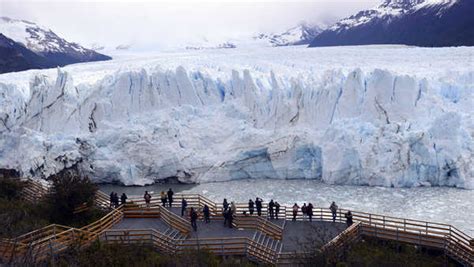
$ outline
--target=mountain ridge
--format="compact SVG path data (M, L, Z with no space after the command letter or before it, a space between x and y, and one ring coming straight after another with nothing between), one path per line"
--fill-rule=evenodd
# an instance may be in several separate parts
M4 49L0 55L0 61L2 61L2 73L6 72L40 68L48 68L83 62L110 60L111 57L98 53L90 49L85 48L78 44L73 42L69 42L60 37L51 30L40 26L35 23L24 20L13 19L6 17L0 17L0 32L3 37ZM23 55L24 62L21 64L16 64L10 61L11 57L16 54ZM7 62L12 66L8 67ZM11 44L12 41L17 44ZM23 66L19 69L19 65Z
M469 10L474 10L474 1L466 0L403 0L399 1L387 0L375 8L361 11L356 14L341 20L320 34L311 42L310 47L325 46L354 45L381 44L401 44L430 47L474 45L474 18L470 15Z

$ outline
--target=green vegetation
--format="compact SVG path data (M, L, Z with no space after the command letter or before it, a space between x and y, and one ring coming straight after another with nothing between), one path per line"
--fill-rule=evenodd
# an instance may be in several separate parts
M350 266L389 266L417 267L458 266L455 262L444 256L442 252L418 248L412 245L404 244L395 242L372 239L366 239L355 244L347 253L336 265L337 267Z
M95 208L94 203L95 194L97 190L97 186L91 182L88 177L82 177L78 175L73 171L64 171L47 178L53 183L51 193L47 196L46 200L49 204L49 213L50 221L59 224L76 227L81 227L96 220L105 215L105 213ZM74 209L84 204L89 208L85 213L74 214Z
M50 177L53 183L53 187L50 194L39 200L35 203L30 202L22 198L22 190L25 185L25 183L16 178L10 178L0 177L0 237L6 237L11 238L40 228L52 224L61 224L74 227L80 227L88 224L96 220L105 215L105 212L94 207L93 202L95 193L97 189L95 185L91 183L89 179L80 177L69 171L66 171L57 175ZM74 215L74 208L79 206L84 202L89 208L83 212Z
M73 248L62 254L57 258L49 262L48 265L61 266L93 266L97 267L106 266L108 267L113 266L178 266L230 266L257 266L244 258L236 257L229 257L227 258L219 257L205 250L197 251L190 251L186 253L177 255L166 255L155 251L152 246L144 244L122 245L116 245L104 244L98 241L85 249Z
M49 219L45 216L47 208L45 204L43 203L34 204L26 201L20 198L22 190L26 183L14 178L0 178L0 237L13 237L45 226L49 224Z
M7 200L11 200L16 199L20 197L21 190L25 187L25 182L19 181L18 179L10 178L4 178L2 177L4 176L0 177L0 198Z
M16 198L9 200L6 198L0 196L0 237L14 237L43 227L50 224L49 218L47 216L47 207L42 203L35 204Z

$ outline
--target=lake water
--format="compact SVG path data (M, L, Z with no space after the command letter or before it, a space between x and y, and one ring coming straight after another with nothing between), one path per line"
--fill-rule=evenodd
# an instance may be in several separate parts
M460 229L474 238L474 190L469 190L441 187L401 188L370 187L329 185L317 181L303 180L238 180L226 182L197 184L198 185L168 184L159 184L143 187L129 187L114 185L101 185L100 189L108 194L112 191L120 193L124 192L128 195L142 195L145 190L157 193L168 190L171 186L175 192L190 193L199 193L219 203L225 198L231 201L246 202L251 198L259 197L266 201L273 199L284 205L292 205L296 202L300 204L304 202L312 202L315 207L329 207L331 201L335 201L341 208L399 217L450 224Z

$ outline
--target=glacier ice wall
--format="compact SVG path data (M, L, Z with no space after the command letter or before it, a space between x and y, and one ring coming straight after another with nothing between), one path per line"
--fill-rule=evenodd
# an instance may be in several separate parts
M318 179L334 184L407 187L418 186L453 186L474 189L473 94L473 72L429 79L397 74L379 69L367 72L357 69L347 74L334 69L316 77L303 74L292 78L271 73L255 78L250 71L233 71L226 79L213 77L197 71L188 72L181 66L175 70L135 71L123 71L107 76L93 84L75 84L70 74L59 69L55 81L37 74L30 82L30 93L26 96L12 84L0 83L0 168L18 169L25 176L44 177L70 166L77 165L98 182L120 181L126 184L146 184L161 179L173 177L183 182L202 182L249 178Z

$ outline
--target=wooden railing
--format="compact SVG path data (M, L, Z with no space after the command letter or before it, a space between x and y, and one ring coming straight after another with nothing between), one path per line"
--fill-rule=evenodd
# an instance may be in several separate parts
M415 220L405 219L361 212L352 211L355 224L325 246L325 249L336 248L359 235L374 237L441 249L458 261L469 266L474 264L474 248L470 243L472 238L451 225ZM17 255L23 256L29 254L37 259L61 251L77 240L82 240L83 244L95 239L106 231L112 241L111 234L115 231L117 236L128 236L128 242L134 242L140 236L130 239L130 231L107 230L122 219L124 215L122 206L97 221L80 229L71 228L66 226L52 225L32 232L13 239L3 239L0 243L0 256L5 259L13 259ZM181 251L189 247L194 247L198 244L205 246L215 252L220 244L221 254L224 248L228 248L229 253L235 250L241 252L243 247L247 256L256 258L260 261L272 264L276 262L276 254L280 258L287 254L273 251L249 238L217 238L206 239L206 243L202 243L203 239L184 239L177 240L166 236L155 230L144 230L151 243L165 251ZM255 229L277 240L282 240L283 228L266 219L267 213L267 204L263 204L262 217L243 215L248 209L247 204L236 203L236 216L235 223L237 227L242 228ZM151 202L150 207L146 207L144 200L138 198L129 200L138 209L144 211L155 212L162 220L185 236L189 235L191 229L188 221L162 206L159 197L155 195ZM186 199L189 207L201 208L205 205L209 206L212 219L222 219L222 206L217 204L206 198L197 194L176 194L173 207L180 207L182 198ZM325 208L314 208L313 213L313 220L324 221L332 221L332 214L330 210ZM99 191L96 195L96 205L104 207L109 207L109 197L104 193ZM285 220L291 220L293 216L291 207L280 206L279 218ZM339 209L336 218L336 222L344 222L345 209ZM32 183L32 189L28 192L36 192L33 196L41 195L44 190ZM304 220L303 216L299 210L296 220Z
M135 210L139 210L145 212L148 210L153 210L157 212L159 217L167 224L171 227L181 232L182 234L187 236L191 231L191 227L189 221L188 221L169 210L161 205L161 201L158 199L153 199L147 207L144 199L130 199L129 203L136 206Z
M95 204L97 207L104 208L109 208L111 207L110 202L110 196L109 196L100 190L97 190L95 196Z
M25 181L25 185L22 190L22 195L21 193L22 198L26 200L34 203L37 202L47 195L49 191L49 188L40 183L40 182L29 179Z
M259 244L247 237L204 238L191 238L193 239L172 238L154 229L139 229L121 230L117 229L104 231L101 240L107 243L120 244L151 244L161 251L169 254L182 253L193 250L205 250L217 255L246 255L251 258L256 258L258 261L270 264L275 264L277 252Z
M108 243L121 244L149 244L153 245L163 252L169 254L174 254L176 251L176 241L168 236L163 234L155 229L139 229L123 230L105 230L101 238L104 242Z
M94 240L105 230L117 223L124 217L120 206L119 209L115 209L99 220L79 229L55 224L36 230L13 239L4 239L0 240L0 257L4 263L13 263L19 261L24 262L35 263L68 249L73 244L86 245Z
M321 249L322 252L335 252L339 251L344 248L349 244L357 240L360 236L360 222L356 222L347 228L323 246Z

